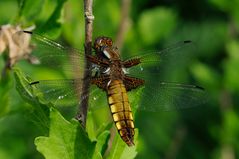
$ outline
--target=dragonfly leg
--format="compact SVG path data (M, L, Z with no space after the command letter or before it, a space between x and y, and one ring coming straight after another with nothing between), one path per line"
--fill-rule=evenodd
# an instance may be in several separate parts
M97 85L100 89L107 90L107 86L109 81L110 81L110 77L107 75L103 75L98 77L93 77L91 80L91 84L93 84Z
M125 76L123 81L124 81L125 86L127 91L129 91L133 89L135 89L140 86L144 85L145 81L141 79L133 77Z
M88 60L92 63L99 65L103 67L109 67L109 62L100 58L96 57L97 56L87 55L87 60Z
M126 68L127 68L138 65L140 62L141 64L140 58L133 58L135 59L130 59L123 62L123 66Z

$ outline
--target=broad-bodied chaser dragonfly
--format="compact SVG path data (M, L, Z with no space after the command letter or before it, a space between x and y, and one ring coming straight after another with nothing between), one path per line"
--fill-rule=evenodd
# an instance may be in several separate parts
M129 146L134 145L134 129L135 129L131 106L127 93L142 86L149 87L147 78L143 79L139 78L145 71L147 64L153 65L152 63L157 65L162 59L164 55L176 50L185 45L189 45L190 41L183 41L161 51L156 52L152 52L125 60L121 60L119 52L116 46L115 47L111 38L102 36L95 39L93 48L94 48L95 55L87 55L86 59L91 63L90 69L94 72L90 78L91 84L96 86L106 92L109 105L113 120L121 138ZM42 64L54 66L56 67L60 65L59 69L63 69L67 68L73 72L78 72L71 75L72 79L52 80L41 80L32 82L30 85L39 89L42 93L45 100L51 102L56 105L60 105L66 103L77 106L82 88L82 74L84 70L83 64L85 60L84 54L74 49L65 47L41 35L26 31L22 31L17 34L26 34L32 37L35 48L36 56L39 55L39 59ZM201 104L206 92L199 86L165 82L157 82L158 88L152 88L150 92L150 100L155 104L148 107L144 106L139 106L138 109L151 111L168 110L181 109L195 106ZM58 60L63 60L63 64L62 62Z

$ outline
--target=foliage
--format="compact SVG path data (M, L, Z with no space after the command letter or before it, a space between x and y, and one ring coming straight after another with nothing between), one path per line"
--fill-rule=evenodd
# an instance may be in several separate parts
M8 159L15 158L83 158L108 158L210 158L239 158L239 131L238 127L239 117L239 75L238 71L239 61L239 23L238 0L230 1L223 0L197 1L159 1L133 0L130 5L131 11L126 23L121 51L123 58L142 54L149 50L159 50L168 45L185 40L193 40L191 52L187 52L185 48L181 48L185 55L169 58L173 60L164 61L167 65L163 66L159 76L149 76L150 81L157 86L158 81L164 79L170 82L177 82L201 85L207 92L208 98L206 104L190 109L180 111L162 112L148 112L140 111L135 113L136 133L136 147L128 148L120 138L115 129L108 108L104 92L98 91L94 94L100 94L99 100L90 100L91 105L99 108L91 107L88 114L86 131L81 128L80 124L73 119L76 109L55 107L53 103L44 102L41 97L36 95L29 85L32 80L65 78L67 75L61 70L46 66L34 66L24 61L20 61L13 70L8 70L5 76L1 76L0 85L0 158ZM0 25L9 24L15 25L19 24L24 28L35 25L35 31L74 47L82 49L84 41L84 17L82 1L74 0L0 0ZM121 2L108 0L104 3L98 0L94 0L93 12L95 17L94 26L94 38L101 35L110 36L117 41L121 15ZM140 95L130 94L131 105L148 104L151 98L141 99L140 94L145 92L137 92ZM0 70L4 68L7 53L0 56Z
M70 123L63 118L60 114L59 112L52 108L50 111L50 128L49 137L45 137L41 136L36 138L35 140L35 144L37 148L37 150L43 154L45 158L52 159L56 159L61 158L65 159L74 158L92 158L95 146L96 143L90 141L83 129L79 124L77 121L73 121Z

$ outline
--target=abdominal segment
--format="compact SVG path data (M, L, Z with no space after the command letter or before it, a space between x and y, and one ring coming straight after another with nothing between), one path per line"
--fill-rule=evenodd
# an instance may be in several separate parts
M115 123L117 129L121 137L125 143L129 146L135 145L134 144L134 125L132 113L127 94L125 87L122 81L120 80L114 80L109 84L107 92L109 104L113 119Z

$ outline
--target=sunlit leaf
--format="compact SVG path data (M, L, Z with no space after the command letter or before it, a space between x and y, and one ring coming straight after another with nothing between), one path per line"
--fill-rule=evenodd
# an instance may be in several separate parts
M239 61L239 53L238 55L239 49L239 43L235 41L230 41L227 46L227 50L229 55L229 57L224 61L223 66L225 73L224 79L225 81L225 86L229 89L233 91L235 91L239 92L239 84L237 79L239 79L238 65Z
M93 158L97 159L102 157L104 154L108 146L108 142L110 137L110 133L108 129L109 129L109 127L108 125L102 124L102 128L101 126L98 130L96 130L95 123L93 119L92 113L89 111L87 115L87 121L86 130L88 133L88 135L92 142L93 141L97 141L96 146L95 152Z
M165 8L156 8L154 9L153 9L143 12L139 20L139 31L143 41L147 44L151 44L169 35L175 27L176 25L177 18L176 14L172 10Z
M10 76L6 76L3 80L3 77L0 77L0 89L1 87L0 92L1 96L0 97L1 104L0 105L0 117L6 114L7 112L8 114L9 108L10 92L10 91L12 84L11 84L12 82L10 78L8 77Z
M95 152L93 158L94 159L104 158L103 157L104 155L108 146L108 142L110 137L110 132L106 130L107 131L102 132L97 138L97 140Z
M39 14L40 13L42 8L44 4L44 0L33 0L35 1L29 0L21 0L19 5L20 7L19 17L20 16L27 18L25 19L31 20L35 19Z
M238 121L239 123L239 118L237 114L235 112L231 111L227 111L224 116L223 131L221 133L221 138L223 143L231 144L236 145L237 145L237 144L236 140L237 142L239 138L238 134L239 132L239 127L237 125Z
M87 126L87 130L89 133L90 139L88 136L79 124L79 123L73 120L71 123L65 120L53 107L52 103L44 103L35 96L33 90L28 86L31 80L31 79L27 77L19 70L15 68L15 75L17 87L20 95L29 103L33 105L35 109L40 110L35 112L39 116L37 124L45 128L50 127L49 137L37 137L35 141L38 150L47 158L59 158L59 156L67 156L65 158L71 158L74 156L70 155L72 153L82 158L82 155L91 158L94 154L94 158L101 158L104 154L108 146L108 142L110 133L107 129L109 129L109 126L104 124L105 126L98 131L96 131L94 125L91 113L88 114ZM50 108L50 122L48 123L46 115L48 115L46 111L43 115L40 108ZM54 152L59 151L59 153L52 153L52 147L56 148ZM65 152L59 148L59 144L61 148L64 147ZM91 147L92 149L88 148Z
M116 134L112 143L112 146L110 150L109 157L108 155L107 159L125 159L123 158L131 159L135 158L136 154L137 156L136 146L129 147L126 145L118 134ZM138 132L136 128L135 130L135 134L136 134L134 138L135 138L135 142L137 146L137 138Z
M62 117L58 111L52 108L50 112L50 128L49 137L43 137L43 136L35 138L35 143L37 147L37 150L43 154L46 159L60 159L58 158L65 159L83 159L83 158L87 159L92 157L95 147L96 143L95 142L91 142L87 135L80 125L77 121L73 120L69 122Z
M14 74L16 83L16 88L19 93L23 98L25 100L30 103L35 104L35 102L33 96L33 90L29 88L31 88L32 87L28 87L28 86L31 81L31 79L23 74L20 69L15 68L14 70Z
M197 80L200 81L205 88L209 89L209 87L213 88L217 88L220 84L221 81L217 79L219 79L219 74L215 71L217 70L214 70L206 65L205 65L201 63L194 63L190 68L192 72L192 73Z
M43 33L47 34L52 37L58 37L61 31L61 24L63 21L61 18L62 14L63 6L66 1L67 0L58 0L57 3L57 4L54 11L47 21L46 22L39 30L39 32L45 32Z

